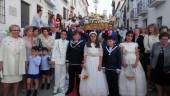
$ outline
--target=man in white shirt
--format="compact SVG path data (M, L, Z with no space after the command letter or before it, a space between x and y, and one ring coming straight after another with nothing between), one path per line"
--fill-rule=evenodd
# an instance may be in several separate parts
M74 17L72 19L67 22L66 26L69 27L76 27L78 24L79 26L79 24L78 20Z
M76 26L80 24L79 23L78 20L74 17L72 17L72 19L68 21L66 25L67 29L68 33L67 31L67 37L68 35L67 39L69 40L72 40L72 33L76 30Z
M30 25L34 26L39 27L44 27L45 25L43 22L41 16L42 18L42 10L40 10L42 9L38 10L36 15L34 16L32 20L32 24Z

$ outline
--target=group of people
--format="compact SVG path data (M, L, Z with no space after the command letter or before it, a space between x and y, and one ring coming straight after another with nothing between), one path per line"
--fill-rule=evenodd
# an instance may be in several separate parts
M43 21L42 17L43 15L43 11L44 10L40 9L36 11L38 12L37 13L34 17L33 15L32 24L30 25L38 27L56 27L61 29L66 28L64 27L71 28L73 30L74 30L77 24L82 25L84 25L85 20L84 19L80 14L78 17L74 14L70 14L68 20L64 20L60 14L55 15L53 14L49 14L48 22Z
M54 18L56 17L52 15L49 21L49 27L42 27L40 18L35 17L35 22L32 22L37 26L27 26L24 30L24 36L19 35L21 31L19 25L11 25L9 28L10 36L4 38L0 44L0 68L3 96L8 96L10 86L13 85L14 96L18 96L19 81L23 81L24 88L26 89L26 96L30 96L33 92L33 96L37 96L39 88L39 85L42 90L46 87L47 91L51 86L51 81L54 75L54 85L53 94L55 95L59 93L64 95L68 95L76 88L77 96L146 96L150 91L147 89L151 89L154 84L156 84L157 92L157 96L168 96L168 89L170 78L170 46L169 39L170 37L168 27L162 26L159 31L156 24L150 24L146 30L139 28L134 29L127 32L113 29L113 27L110 23L109 27L101 31L96 29L88 31L81 28L75 18L72 18L67 24L66 30L58 30L60 20ZM69 85L66 91L65 87L67 74L69 78ZM42 14L40 10L39 12L40 16Z

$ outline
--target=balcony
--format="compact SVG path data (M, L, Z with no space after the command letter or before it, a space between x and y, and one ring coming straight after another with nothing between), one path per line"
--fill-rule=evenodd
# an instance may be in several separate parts
M138 15L137 8L133 8L131 11L131 19L135 21L136 20L138 20Z
M148 4L146 0L142 0L138 2L140 3L137 4L138 9L137 7L138 15L141 16L146 15L148 12Z
M50 5L50 6L55 7L56 5L56 0L46 0L44 1Z
M68 0L62 0L66 3L68 3Z
M166 1L167 0L151 0L149 1L150 5L151 9L153 7L157 7Z
M72 4L70 7L71 10L74 10L75 8Z

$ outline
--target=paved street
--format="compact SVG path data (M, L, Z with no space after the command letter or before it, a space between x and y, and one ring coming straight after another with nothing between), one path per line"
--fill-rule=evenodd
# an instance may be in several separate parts
M53 87L52 86L50 90L45 90L47 89L43 90L39 90L38 96L54 96L52 95L53 91ZM26 96L26 92L24 92L20 87L20 91L19 96ZM156 96L155 90L153 93L152 91L152 94L149 96ZM0 96L2 96L2 90L0 90ZM11 91L9 96L13 96ZM56 94L56 96L57 96L57 95ZM58 96L59 96L59 95L58 94Z
M51 88L48 90L44 89L44 90L39 89L38 96L53 96L53 89L54 83L52 81ZM26 93L22 88L21 86L19 92L20 90L19 95L20 96L26 96ZM2 87L0 90L0 96L2 96ZM10 90L10 95L8 96L13 96L11 91ZM22 85L22 83L19 84ZM58 96L60 95L55 95ZM1 86L1 82L0 84ZM11 89L12 89L12 88L11 87Z
M39 92L38 96L52 96L53 89L52 88L49 90L44 89L46 90L39 90ZM21 87L20 90L19 96L26 96L26 91L25 93ZM2 90L0 90L0 96L2 96ZM12 92L11 91L9 96L12 96Z

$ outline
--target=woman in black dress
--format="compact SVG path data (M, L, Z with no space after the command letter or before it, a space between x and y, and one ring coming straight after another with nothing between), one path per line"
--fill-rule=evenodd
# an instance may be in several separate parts
M155 43L152 48L151 53L151 63L153 71L153 80L156 85L158 94L157 96L166 96L170 96L170 94L168 95L168 88L166 88L170 86L170 58L169 60L170 56L170 43L168 43L168 41L170 37L170 35L168 33L162 32L164 33L160 33L159 38L160 42Z

